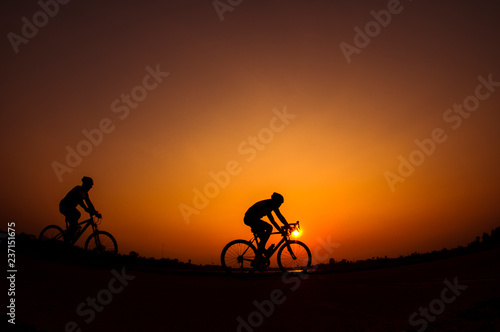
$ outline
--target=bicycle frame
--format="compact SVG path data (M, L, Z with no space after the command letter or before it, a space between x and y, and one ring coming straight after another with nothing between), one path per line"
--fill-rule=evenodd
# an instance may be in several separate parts
M262 244L258 234L258 230L252 229L253 237L247 240L239 239L229 242L223 249L221 255L221 263L223 268L229 273L252 273L255 271L263 271L270 266L272 256L277 252L277 262L280 269L285 272L294 273L298 271L306 271L311 266L312 260L312 256L310 250L303 242L290 239L291 235L299 235L295 232L300 230L300 225L298 221L295 223L286 225L282 227L277 226L277 231L270 232L269 236L278 234L282 237L277 243L262 251L258 250L258 246Z
M267 258L271 258L278 249L283 245L289 241L289 237L290 237L289 233L284 234L281 232L273 232L269 235L274 235L278 234L283 235L281 239L276 246L275 246L267 257ZM249 242L253 244L255 242L258 248L258 246L259 242L257 234L254 234L254 236ZM288 245L288 249L291 255L294 259L297 259L295 255L289 246Z
M92 232L98 231L97 230L97 226L94 220L94 216L90 216L90 218L86 220L79 222L78 221L78 226L80 226L85 225L75 233L73 237L73 243L76 243L81 236L87 229L90 226L92 226ZM68 228L68 223L66 220L66 231Z

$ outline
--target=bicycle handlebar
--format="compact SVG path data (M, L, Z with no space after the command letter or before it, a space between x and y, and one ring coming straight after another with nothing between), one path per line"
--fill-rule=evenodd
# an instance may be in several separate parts
M87 210L87 212L90 216L91 217L95 216L99 219L102 219L102 214L97 212L98 211L88 212Z
M290 235L293 231L297 229L300 230L300 224L298 220L296 223L290 223L287 225L282 227L283 234L284 233Z

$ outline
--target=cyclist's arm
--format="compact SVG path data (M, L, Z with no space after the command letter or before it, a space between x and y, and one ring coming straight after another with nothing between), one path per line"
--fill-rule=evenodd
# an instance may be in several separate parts
M269 220L272 224L277 230L281 230L280 226L276 223L271 213L270 212L267 216Z
M275 212L278 218L283 224L284 226L288 227L289 225L285 218L281 213L278 208L277 210L276 208Z
M81 205L87 213L93 214L97 214L97 212L94 207L88 196L88 194L83 200ZM86 204L86 206L82 203L85 202Z

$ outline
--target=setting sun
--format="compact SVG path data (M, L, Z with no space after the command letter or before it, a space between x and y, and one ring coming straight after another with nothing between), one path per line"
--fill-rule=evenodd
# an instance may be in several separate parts
M250 332L462 330L479 331L499 329L500 195L500 1L324 0L85 1L34 0L1 2L3 84L0 108L2 169L0 241L7 251L6 324L17 331L185 331Z
M31 38L23 36L23 17L37 9L13 3L12 14L1 24L12 32L4 45L5 72L2 143L4 155L3 219L19 221L21 231L36 235L48 224L65 225L58 203L85 175L95 179L89 197L103 217L100 228L115 235L121 253L138 252L140 256L174 258L199 264L218 264L221 250L230 239L251 239L251 229L242 222L248 207L278 191L285 197L280 211L290 224L299 220L306 232L295 234L313 250L328 238L340 245L330 254L331 258L355 260L376 256L397 256L416 251L430 251L469 243L476 235L496 227L498 219L498 138L500 69L497 59L494 11L465 4L455 4L461 11L438 10L422 3L363 3L354 9L341 3L241 5L230 11L208 4L200 7L166 3L140 7L119 3L120 15L108 4L98 9L75 3L61 6L58 13ZM459 19L462 12L481 17L479 25ZM431 9L435 18L421 21ZM82 219L89 216L80 208Z

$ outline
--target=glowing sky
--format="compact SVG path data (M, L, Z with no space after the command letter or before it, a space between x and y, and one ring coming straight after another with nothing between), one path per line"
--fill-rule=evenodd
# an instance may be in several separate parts
M176 258L199 264L218 263L221 249L232 239L251 237L242 220L247 207L277 191L286 197L281 211L290 222L300 220L304 231L301 239L314 250L323 239L340 244L331 255L336 259L362 259L378 256L392 256L468 244L476 236L499 225L500 101L500 4L496 1L233 1L234 7L222 0L215 7L212 1L73 1L57 5L49 0L44 10L37 1L2 2L0 25L4 38L1 44L2 78L1 104L2 199L1 220L17 222L17 230L37 235L46 224L65 224L57 203L86 174L96 182L89 196L104 217L101 228L114 234L122 254L134 250L145 256ZM197 192L210 196L203 200Z

